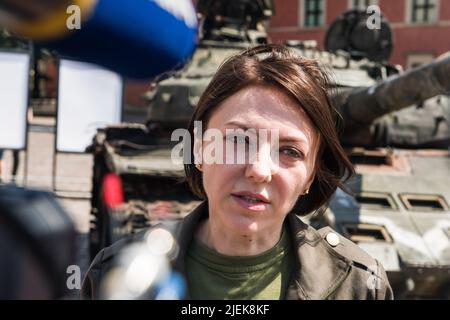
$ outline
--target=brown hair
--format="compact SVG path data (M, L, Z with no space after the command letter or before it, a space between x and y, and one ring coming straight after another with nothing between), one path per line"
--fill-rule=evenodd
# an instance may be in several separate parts
M226 99L245 87L252 85L263 85L275 87L295 99L310 118L320 136L320 145L316 162L316 173L308 194L300 196L292 211L300 215L305 215L316 210L321 213L338 187L345 189L342 182L349 178L354 172L353 166L344 151L339 141L336 129L339 119L337 112L332 106L327 92L330 88L328 76L319 66L317 61L300 57L284 46L270 44L255 47L233 56L226 60L220 67L202 95L189 124L188 130L193 138L194 121L203 121L205 127L214 109ZM187 182L193 193L202 198L206 197L203 185L201 172L195 168L193 146L191 146L191 164L184 165Z

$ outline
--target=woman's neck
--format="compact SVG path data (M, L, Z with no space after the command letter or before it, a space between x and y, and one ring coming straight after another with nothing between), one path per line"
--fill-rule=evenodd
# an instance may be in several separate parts
M196 235L198 239L208 247L223 255L234 256L251 256L258 255L274 247L278 242L281 236L282 225L280 228L276 228L271 232L264 231L264 234L254 234L248 235L240 234L226 230L217 223L210 219L206 219L200 225Z

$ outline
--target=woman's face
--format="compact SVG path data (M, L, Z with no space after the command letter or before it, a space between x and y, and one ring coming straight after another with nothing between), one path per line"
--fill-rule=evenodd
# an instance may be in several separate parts
M294 99L274 88L263 86L248 86L225 100L212 114L206 129L219 129L224 137L224 153L226 145L244 143L242 140L228 138L226 129L254 129L258 133L260 129L266 129L269 137L258 141L258 147L253 161L242 164L211 163L203 162L202 167L204 188L208 199L210 210L210 219L214 219L222 228L244 235L251 235L275 232L280 229L285 217L297 201L313 181L315 164L319 141L317 132L307 116ZM271 149L276 146L270 138L274 128L278 133L278 161L271 153ZM211 142L203 142L203 157L205 158L206 145Z

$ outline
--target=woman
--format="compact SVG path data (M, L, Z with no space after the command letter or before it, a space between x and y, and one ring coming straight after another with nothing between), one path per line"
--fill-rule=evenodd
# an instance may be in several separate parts
M185 164L186 179L192 191L205 201L172 230L179 246L179 253L172 262L174 267L186 277L188 286L188 298L197 299L392 299L392 291L382 266L353 243L327 228L317 231L302 222L298 216L323 210L338 187L342 187L342 181L353 173L353 168L339 143L336 131L336 113L330 103L327 93L328 84L327 77L315 61L298 57L282 46L264 45L246 51L227 60L219 69L200 99L189 127L190 134L196 137L195 124L200 120L204 131L213 130L219 134L212 139L203 138L192 146L192 164ZM122 246L118 245L100 253L93 263L83 286L83 294L95 297L99 280L97 275L105 269L111 256ZM240 151L245 150L244 162L236 161ZM223 136L222 144L216 139Z

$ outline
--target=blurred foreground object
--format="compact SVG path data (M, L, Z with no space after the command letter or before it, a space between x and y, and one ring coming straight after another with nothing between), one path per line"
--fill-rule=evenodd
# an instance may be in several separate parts
M172 269L170 262L178 253L178 248L174 238L168 230L161 228L156 228L144 234L142 241L136 241L126 246L120 250L113 266L109 271L103 281L101 286L100 299L134 299L145 300L150 299L155 300L179 300L184 299L186 291L186 282L182 275Z
M20 36L34 40L41 45L57 51L60 55L83 61L97 64L110 69L126 77L141 79L151 78L165 71L179 69L194 52L197 33L197 20L194 8L189 0L168 1L164 0L135 0L127 2L115 0L0 0L0 23Z
M68 293L66 284L68 267L75 264L75 230L71 220L50 193L40 191L28 190L10 186L0 186L0 299L55 299L62 298Z
M172 270L170 261L177 257L179 250L178 245L170 230L175 225L169 222L162 223L161 227L139 233L134 236L123 239L119 241L115 241L127 235L127 233L120 234L122 230L120 220L127 208L124 204L123 186L121 178L112 172L105 176L103 183L103 200L108 211L108 215L113 219L109 231L116 236L111 240L115 243L102 254L97 256L91 266L95 268L100 259L100 263L113 257L113 262L102 279L99 293L90 291L90 281L95 279L85 279L83 294L90 292L91 298L112 300L119 299L154 299L175 300L184 298L186 289L185 279L177 272Z

